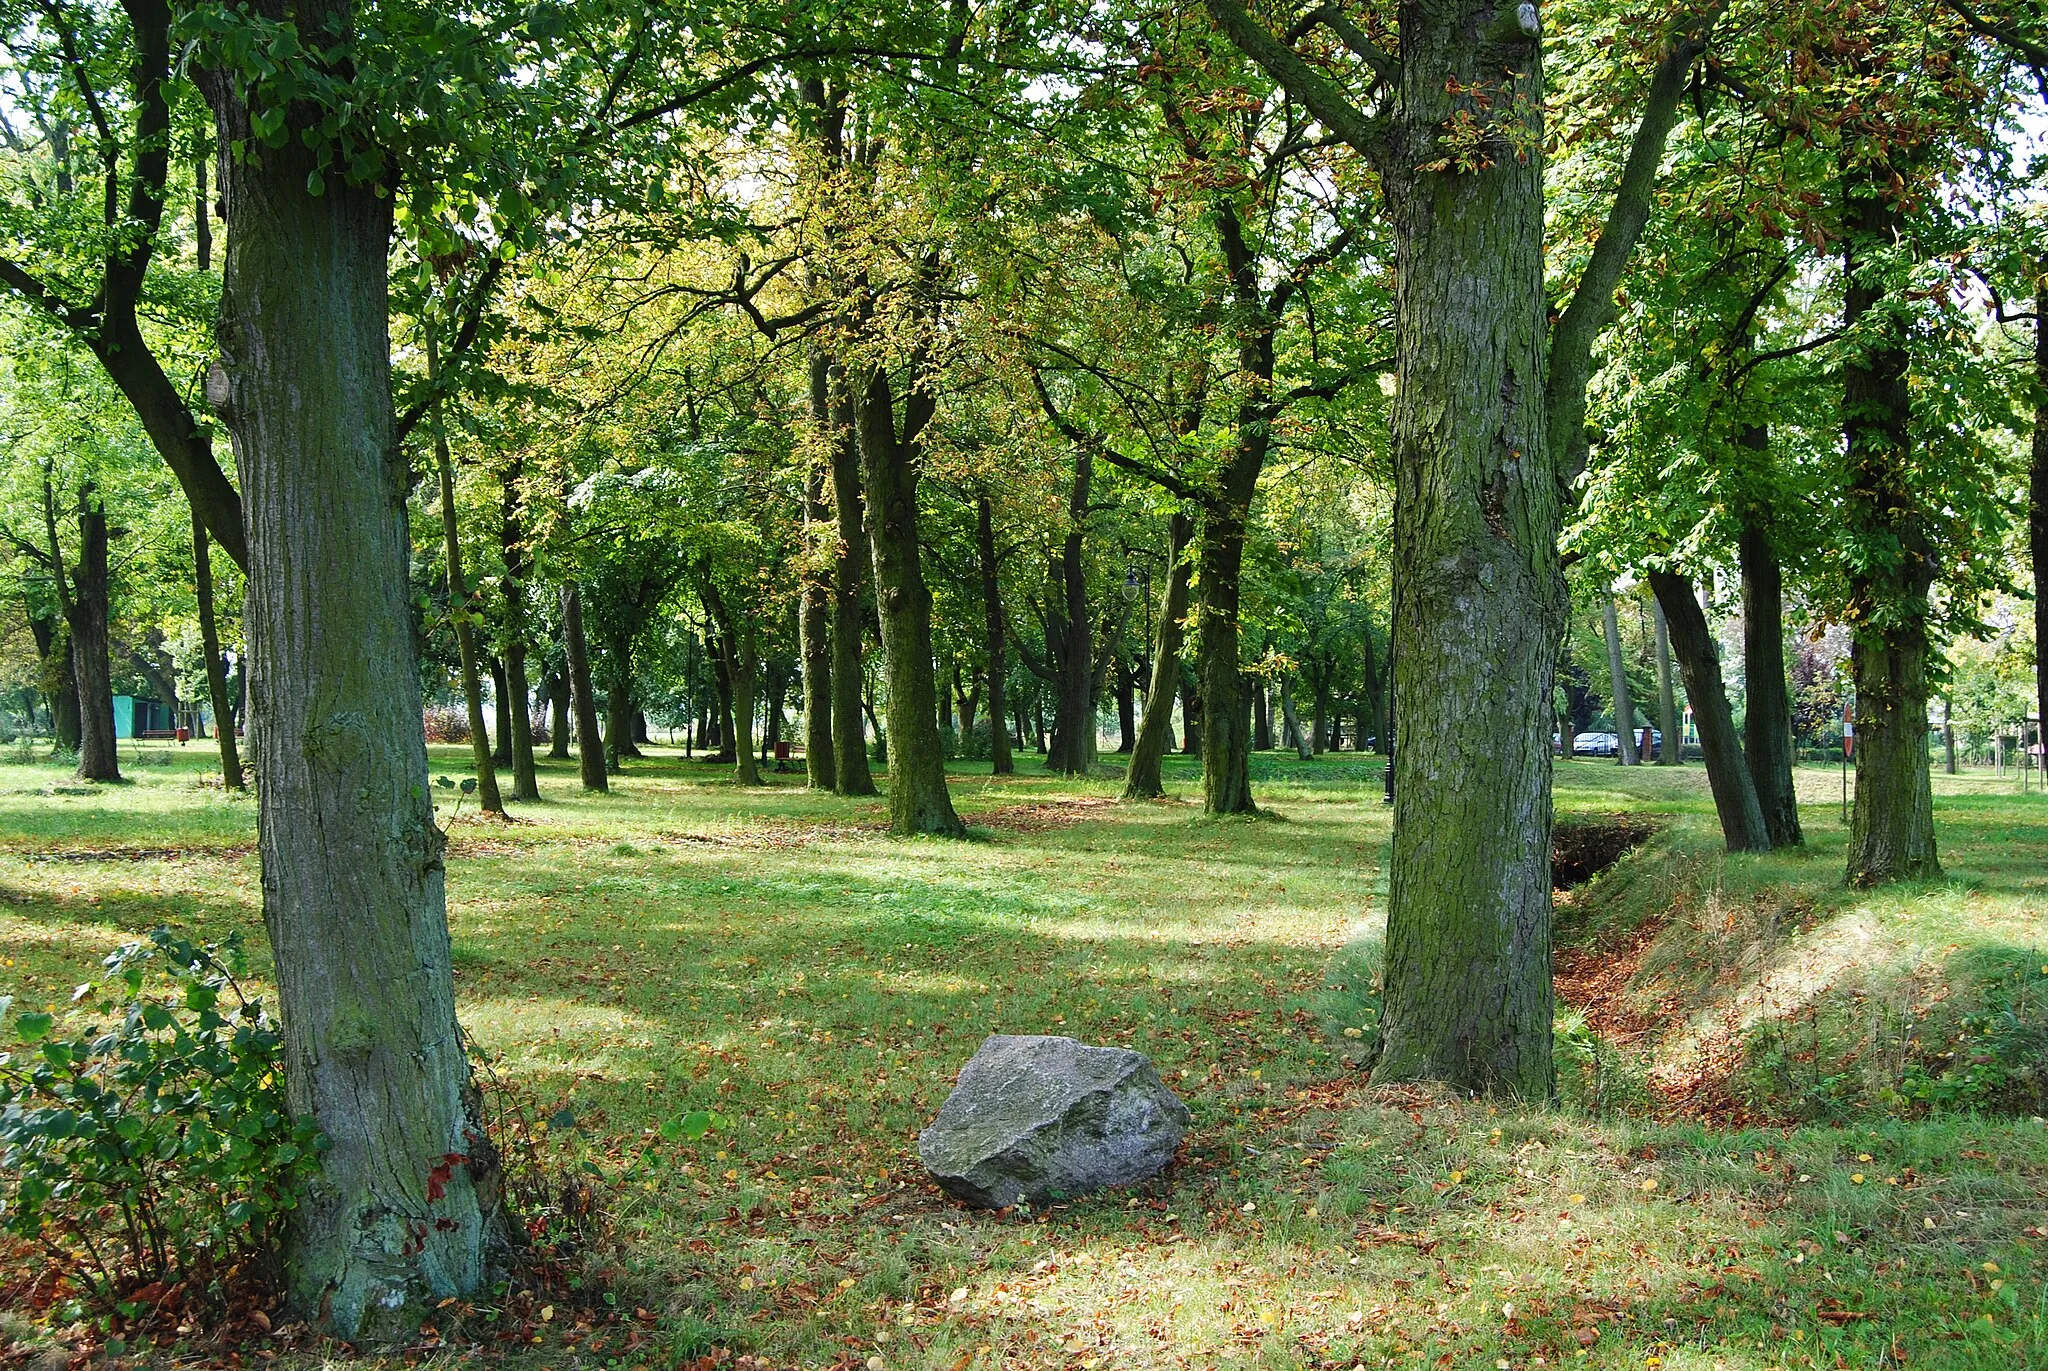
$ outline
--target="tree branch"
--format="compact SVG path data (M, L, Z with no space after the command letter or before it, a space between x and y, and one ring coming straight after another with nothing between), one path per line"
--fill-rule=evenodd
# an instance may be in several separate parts
M1280 87L1302 103L1319 121L1365 157L1375 156L1387 124L1383 118L1365 115L1335 82L1316 72L1299 53L1273 36L1235 0L1204 0L1213 23Z

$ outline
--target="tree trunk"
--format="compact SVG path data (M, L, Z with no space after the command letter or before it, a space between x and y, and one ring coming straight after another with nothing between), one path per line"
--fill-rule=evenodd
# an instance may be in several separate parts
M1242 504L1232 505L1228 497L1203 512L1200 581L1202 597L1198 623L1197 669L1200 681L1202 758L1205 812L1213 815L1257 813L1249 782L1250 719L1249 698L1239 660L1239 601L1245 518L1250 500L1247 492Z
M501 508L501 553L505 570L502 588L505 601L504 693L509 703L510 762L513 772L513 799L528 802L539 800L537 772L533 750L531 704L527 668L526 584L531 568L520 524L517 481L518 467L515 462L503 481Z
M1262 676L1253 682L1254 721L1253 726L1253 750L1261 752L1272 750L1274 744L1272 725L1272 693L1267 682Z
M227 790L242 791L245 785L219 641L215 608L209 537L203 520L195 510L192 518L197 608L209 699L215 721L215 734L221 761L223 784Z
M1362 638L1362 662L1361 691L1355 725L1355 751L1365 752L1370 738L1372 750L1383 756L1385 752L1385 713L1380 668L1376 658L1372 627L1368 619Z
M1640 761L1634 729L1634 712L1620 637L1616 605L1610 588L1603 598L1603 623L1609 662L1612 709L1618 738L1619 763L1626 766L1638 765Z
M50 717L52 746L58 752L68 753L77 751L80 724L76 679L69 629L60 611L38 615L31 606L28 618L39 661L38 688L45 697Z
M511 709L507 671L502 657L494 655L489 658L489 671L493 688L493 714L492 759L494 767L509 767L511 762Z
M754 747L754 728L759 666L755 632L750 622L720 635L721 643L726 652L731 684L729 712L736 778L741 785L759 786L762 782Z
M609 789L603 744L599 728L582 613L579 583L571 579L565 585L562 592L565 651L575 719L575 730L581 782L587 791L605 792Z
M1188 516L1177 511L1170 518L1167 584L1161 606L1146 704L1120 796L1124 800L1154 799L1164 795L1161 771L1163 755L1171 744L1173 706L1182 674L1181 653L1190 597L1191 564L1187 553L1193 526Z
M887 722L891 831L897 834L965 835L947 789L941 741L937 726L931 630L931 597L921 570L914 435L922 424L905 419L913 440L899 439L890 382L886 370L869 370L855 400L863 482L870 506L870 535L888 695ZM907 407L928 415L930 397L914 387Z
M549 730L549 755L552 760L567 760L570 755L570 709L571 687L565 664L563 669L551 671L545 679L545 687L550 707Z
M642 755L634 739L635 708L631 637L616 632L605 645L609 679L607 692L604 742L607 767L614 773L618 772L624 759L637 758Z
M1907 343L1903 316L1889 312L1885 274L1904 231L1903 213L1890 201L1890 169L1863 165L1845 170L1845 324L1852 336L1869 337L1842 367L1848 477L1842 500L1849 536L1863 556L1850 559L1847 618L1853 627L1852 666L1855 694L1855 789L1847 876L1854 886L1939 877L1926 744L1929 640L1926 615L1933 568L1911 449Z
M1399 380L1392 421L1395 477L1394 833L1389 892L1384 1011L1375 1080L1438 1079L1459 1088L1541 1100L1552 1093L1550 780L1554 674L1566 603L1557 554L1558 486L1545 417L1546 338L1541 154L1498 156L1478 170L1426 170L1447 121L1470 112L1471 93L1514 81L1513 120L1540 147L1541 61L1533 43L1500 35L1497 5L1461 4L1453 13L1403 0L1400 118L1382 161L1397 248Z
M1750 769L1740 749L1723 681L1717 644L1688 580L1667 571L1651 571L1650 584L1664 612L1671 641L1698 729L1703 759L1728 851L1768 851L1772 843Z
M81 551L73 577L75 589L69 598L68 623L80 718L77 776L85 780L109 782L121 780L118 764L109 654L110 586L109 563L109 535L103 506L95 507L82 495L79 513Z
M1330 673L1326 668L1314 674L1313 683L1313 719L1311 737L1311 754L1319 754L1327 750L1334 750L1330 745L1331 696Z
M1656 758L1659 766L1676 766L1681 764L1683 748L1682 725L1673 679L1673 665L1669 642L1668 626L1662 605L1653 595L1654 632L1658 679L1660 729L1664 737Z
M837 789L838 774L834 747L832 615L833 571L831 564L813 566L806 562L799 614L799 646L801 662L807 786L824 792ZM821 433L830 434L832 425L829 358L821 348L812 347L809 359L811 420ZM831 513L823 503L825 472L813 471L806 475L803 506L807 543L817 556L820 531L831 530Z
M452 462L443 425L438 396L428 413L439 480L449 616L457 639L480 809L503 816L504 812L482 705L478 656L473 626L475 616L470 600L461 556ZM427 378L430 388L438 383L438 351L431 321L425 323Z
M1738 554L1742 579L1746 705L1744 732L1745 755L1772 847L1797 846L1803 841L1793 775L1794 754L1790 695L1786 671L1781 569L1765 530L1753 520L1745 520L1739 534Z
M293 143L222 167L231 215L215 363L206 390L232 436L245 504L249 553L246 615L264 907L283 1021L285 1078L292 1111L317 1123L331 1146L293 1215L287 1285L295 1314L345 1339L411 1338L435 1306L485 1287L505 1236L497 1173L455 1014L440 832L433 818L407 578L407 466L392 437L387 268L392 199L329 174L323 195L307 193L311 159ZM203 72L224 144L256 146L236 81ZM299 14L302 42L327 44L332 10L323 3Z
M1065 535L1058 563L1061 596L1058 611L1047 615L1047 645L1055 670L1055 713L1052 744L1045 762L1046 770L1064 775L1085 774L1096 757L1093 647L1084 553L1093 463L1093 450L1077 445Z
M988 677L992 775L1005 775L1014 773L1005 696L1008 672L1005 616L1002 602L991 500L984 494L977 499L977 545L981 576Z
M1282 675L1279 694L1283 725L1282 746L1295 750L1298 759L1307 760L1314 756L1308 739L1304 736L1292 690L1291 676Z
M1202 731L1201 727L1202 707L1198 679L1191 668L1184 675L1180 685L1182 728L1182 755L1200 755L1202 748Z
M839 536L834 549L831 636L831 717L836 794L852 797L878 794L869 759L863 695L865 618L862 603L863 566L869 554L854 412L843 372L833 366L830 374L836 394L831 451L833 496Z

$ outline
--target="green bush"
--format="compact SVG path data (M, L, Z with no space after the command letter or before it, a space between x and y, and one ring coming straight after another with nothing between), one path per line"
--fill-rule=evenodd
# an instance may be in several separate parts
M73 1002L110 1013L113 1022L61 1035L50 1012L22 1012L12 1026L17 1047L0 1055L0 1229L40 1246L78 1295L78 1314L132 1321L145 1311L135 1295L151 1286L178 1288L183 1307L220 1305L235 1282L275 1277L272 1261L297 1193L316 1167L326 1141L310 1122L295 1122L286 1103L278 1027L237 983L245 965L238 939L199 945L161 929L109 956L105 981L79 986Z

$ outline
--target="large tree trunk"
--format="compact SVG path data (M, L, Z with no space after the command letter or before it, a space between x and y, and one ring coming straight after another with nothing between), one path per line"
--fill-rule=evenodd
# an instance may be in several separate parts
M1765 531L1755 520L1746 520L1740 530L1738 552L1742 580L1746 698L1744 752L1772 847L1797 846L1803 841L1793 776L1794 754L1790 697L1786 672L1781 568Z
M1057 564L1060 595L1058 606L1047 618L1047 645L1054 669L1055 713L1052 744L1046 758L1046 770L1062 774L1085 774L1097 757L1092 628L1088 603L1084 549L1093 466L1093 450L1076 446L1065 537Z
M511 765L511 711L508 676L503 658L493 654L487 661L493 692L492 760L494 767L505 768Z
M1272 693L1264 676L1254 679L1252 688L1253 698L1253 749L1260 752L1272 750L1274 743L1272 724Z
M1553 1091L1550 955L1550 783L1553 680L1566 603L1557 552L1558 488L1545 416L1546 339L1541 153L1499 156L1477 171L1425 170L1442 129L1469 106L1471 90L1499 90L1508 70L1521 73L1494 119L1521 119L1533 145L1540 148L1541 60L1533 44L1497 35L1507 11L1488 3L1442 8L1409 0L1401 5L1401 118L1383 158L1397 246L1399 382L1392 421L1395 477L1394 833L1389 895L1384 1011L1375 1080L1438 1079L1460 1088L1541 1100Z
M1181 704L1182 732L1181 750L1183 755L1194 756L1200 755L1202 750L1202 706L1199 679L1191 665L1181 680L1179 691Z
M813 790L837 790L837 770L833 739L833 651L831 637L833 570L831 561L815 566L806 561L799 618L807 786ZM810 418L821 434L832 433L829 357L822 348L812 347L809 357ZM819 532L832 530L832 515L823 502L825 472L817 469L806 476L803 501L804 524L811 556L820 555Z
M1610 589L1603 597L1603 625L1608 655L1612 709L1618 737L1618 753L1620 764L1628 766L1640 764L1634 721L1634 710L1620 637L1617 610L1613 595Z
M834 549L831 636L831 715L836 792L843 796L870 796L878 793L869 760L863 696L865 619L862 603L863 567L869 556L854 413L844 374L835 366L830 373L836 390L831 450L833 495L839 535Z
M762 782L754 746L754 732L759 666L755 631L750 623L735 626L733 632L721 634L721 643L726 649L731 683L730 718L736 778L741 785L759 786Z
M1742 754L1724 685L1716 642L1689 580L1669 572L1653 570L1648 578L1662 608L1700 738L1702 755L1728 851L1766 851L1772 845L1748 762Z
M473 624L474 618L461 556L452 462L442 421L439 397L429 411L433 448L438 470L446 573L448 612L457 640L479 802L482 812L503 815L504 811L482 705L480 671ZM425 326L428 385L438 383L438 351L431 320Z
M1661 602L1653 598L1655 649L1657 662L1660 729L1664 738L1657 754L1657 765L1674 766L1681 764L1683 748L1682 725L1673 679L1673 665L1669 642L1668 626Z
M1197 672L1200 680L1201 744L1205 811L1212 815L1257 813L1249 782L1250 725L1249 694L1239 660L1239 602L1245 519L1249 504L1249 492L1240 505L1227 498L1203 512L1200 576L1201 602L1198 620Z
M209 699L215 722L215 734L221 761L223 784L227 790L239 791L245 788L233 715L219 642L209 538L204 521L195 509L192 519L197 608Z
M1907 343L1903 318L1890 312L1885 275L1904 229L1902 212L1890 201L1889 169L1859 165L1845 172L1845 323L1852 336L1865 339L1842 368L1848 476L1843 502L1849 537L1859 556L1850 559L1847 617L1854 630L1851 661L1855 693L1855 787L1847 875L1853 885L1939 877L1926 744L1929 640L1926 615L1933 568L1911 449Z
M1005 699L1008 672L1005 616L1002 602L991 500L984 494L977 499L977 545L981 576L988 677L992 775L1008 775L1014 771L1009 733L1009 721Z
M109 537L104 508L82 495L79 514L81 548L67 611L72 658L80 715L77 775L81 779L107 782L120 780L112 694L109 649L110 592Z
M505 680L504 694L508 702L514 799L528 802L540 799L533 748L531 707L527 668L526 584L531 568L519 520L518 469L516 463L504 478L501 502L501 551L505 572L502 588L505 600L506 638L503 656Z
M59 752L68 753L77 750L80 723L76 680L69 630L60 612L46 612L40 615L31 607L27 614L39 661L38 687L45 696L50 717L52 746Z
M856 417L863 481L869 504L869 528L888 691L887 726L891 831L898 834L964 835L965 828L954 809L946 783L942 742L937 725L931 630L931 597L923 576L919 541L915 436L922 424L905 420L912 439L899 439L888 373L878 368L868 371L856 394ZM909 405L928 415L931 399L914 388Z
M392 199L329 174L323 195L307 193L311 158L293 142L223 167L231 222L214 367L206 389L234 440L250 547L245 622L250 658L264 910L282 1013L285 1077L292 1111L317 1123L330 1146L293 1215L287 1282L296 1315L345 1338L410 1338L436 1305L487 1285L494 1251L504 1240L495 1158L481 1120L454 1006L441 833L434 824L407 579L407 465L394 442L389 369L387 259ZM236 80L206 76L223 143L256 147ZM303 43L325 46L337 14L325 3L297 13ZM292 23L291 12L262 7L265 17Z
M1194 529L1189 517L1177 511L1170 516L1168 572L1153 654L1152 672L1143 713L1120 800L1154 799L1164 795L1161 773L1163 755L1171 745L1173 705L1182 674L1181 653L1190 596L1191 565L1186 552Z
M575 730L581 783L587 791L608 791L608 778L603 745L599 727L581 606L580 585L571 579L565 584L562 593L565 651L575 719Z

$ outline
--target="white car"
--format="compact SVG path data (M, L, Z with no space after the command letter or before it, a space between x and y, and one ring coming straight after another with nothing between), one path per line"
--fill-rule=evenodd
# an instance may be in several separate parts
M1619 736L1613 733L1588 732L1576 735L1573 740L1573 754L1579 756L1610 757L1618 755L1620 744Z

